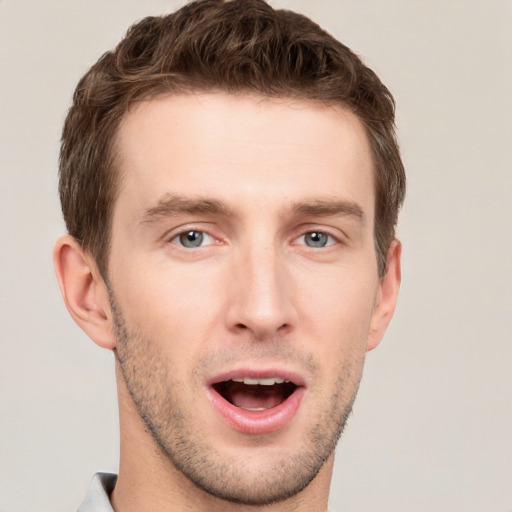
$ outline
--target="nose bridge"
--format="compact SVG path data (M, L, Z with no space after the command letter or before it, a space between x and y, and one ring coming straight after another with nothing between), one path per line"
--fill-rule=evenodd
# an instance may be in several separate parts
M233 327L250 330L256 338L263 338L290 330L294 322L294 313L291 278L287 268L285 255L276 241L267 233L262 236L253 236L241 249L237 259L235 279L238 281L234 288L230 311L230 322Z

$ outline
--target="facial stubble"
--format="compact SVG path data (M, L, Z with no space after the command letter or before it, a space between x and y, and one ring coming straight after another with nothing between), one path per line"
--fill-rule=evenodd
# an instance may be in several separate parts
M208 426L200 423L201 413L191 404L186 404L180 396L184 383L172 377L172 361L160 354L154 341L128 328L126 321L111 289L110 300L116 339L116 354L125 384L140 417L164 457L196 486L211 495L229 502L257 506L283 501L299 493L311 483L335 449L352 409L362 373L364 356L344 364L327 401L326 406L308 415L317 419L305 434L304 441L293 454L282 454L279 458L271 457L265 467L255 465L250 457L243 459L233 457L208 441ZM304 356L294 354L294 359L302 359L304 366L313 364ZM272 356L275 345L269 343L268 359ZM254 443L254 450L258 450L258 443Z

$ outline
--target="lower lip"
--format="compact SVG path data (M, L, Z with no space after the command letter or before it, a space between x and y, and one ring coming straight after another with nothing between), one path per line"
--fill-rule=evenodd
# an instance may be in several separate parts
M221 417L233 428L243 433L250 434L265 434L274 432L287 426L295 415L299 407L305 392L305 388L299 387L282 403L275 407L260 411L254 411L248 410L234 406L213 389L209 388L208 392L210 400Z

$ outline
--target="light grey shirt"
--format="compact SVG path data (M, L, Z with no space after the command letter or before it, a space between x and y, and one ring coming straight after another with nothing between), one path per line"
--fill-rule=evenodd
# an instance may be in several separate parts
M76 512L114 512L110 502L110 496L115 486L117 478L117 475L110 473L96 473L93 477L87 496Z

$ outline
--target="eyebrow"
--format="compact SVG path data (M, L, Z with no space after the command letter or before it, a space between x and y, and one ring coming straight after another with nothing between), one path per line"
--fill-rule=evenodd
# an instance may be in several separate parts
M346 200L341 200L333 198L327 198L325 199L315 200L311 202L302 202L296 203L293 207L294 214L299 215L324 216L341 215L354 217L364 223L365 221L365 215L361 206L354 202Z
M144 213L140 224L142 224L154 222L163 217L174 216L182 214L206 214L224 216L233 216L234 212L223 202L217 199L203 198L190 198L175 194L166 194L153 206L147 209ZM310 202L300 202L294 203L291 209L292 215L297 216L331 216L335 215L352 216L364 223L365 219L365 215L361 206L354 202L332 198L326 198L324 199L317 199Z
M205 214L229 216L233 213L223 202L215 199L198 199L188 198L174 194L166 194L153 206L147 209L144 213L141 222L143 224L153 222L162 217L179 215L180 214Z

